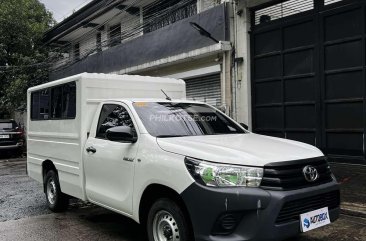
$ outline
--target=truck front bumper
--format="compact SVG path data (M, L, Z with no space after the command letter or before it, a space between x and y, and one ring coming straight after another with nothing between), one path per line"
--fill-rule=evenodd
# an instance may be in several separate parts
M192 224L196 241L238 241L261 240L283 240L297 235L301 232L300 227L299 214L328 206L331 223L339 217L339 187L336 180L328 183L320 185L296 190L286 191L271 191L258 188L210 188L194 183L181 194L188 210ZM291 208L283 210L286 205Z

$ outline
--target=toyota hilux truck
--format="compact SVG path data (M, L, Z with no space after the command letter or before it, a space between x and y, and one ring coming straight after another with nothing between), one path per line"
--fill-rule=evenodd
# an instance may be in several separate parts
M84 73L28 89L28 133L27 168L29 176L42 183L49 209L56 212L65 210L71 197L98 205L128 217L146 227L148 241L209 241L283 240L334 222L339 216L340 194L337 182L323 153L311 145L289 140L254 134L216 108L204 103L186 100L185 82L181 80L141 76L90 74Z

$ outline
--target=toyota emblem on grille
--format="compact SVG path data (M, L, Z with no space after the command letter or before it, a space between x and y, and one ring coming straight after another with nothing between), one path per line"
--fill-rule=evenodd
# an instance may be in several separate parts
M305 179L309 182L315 182L319 177L319 175L317 169L315 167L308 165L303 168L303 172Z

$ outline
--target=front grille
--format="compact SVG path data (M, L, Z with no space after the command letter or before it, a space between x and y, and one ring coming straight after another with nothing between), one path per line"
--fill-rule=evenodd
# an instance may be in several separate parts
M303 160L294 161L278 163L271 163L264 166L264 171L263 178L261 184L262 189L276 190L290 190L313 186L326 183L332 181L332 177L330 167L325 158L321 157L322 158L315 158ZM303 171L304 167L309 165L315 168L320 176L316 181L312 182L308 182L305 178Z
M286 202L283 206L276 220L276 224L286 223L292 221L298 221L300 218L300 214L316 210L321 208L328 207L329 211L340 206L340 195L339 191L334 191L332 192L326 193L297 200Z

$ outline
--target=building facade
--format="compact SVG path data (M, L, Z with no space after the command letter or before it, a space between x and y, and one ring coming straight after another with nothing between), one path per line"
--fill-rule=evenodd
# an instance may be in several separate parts
M131 74L181 78L186 81L188 98L206 102L223 109L236 120L246 124L256 133L292 139L312 144L322 149L331 160L356 164L366 164L366 143L365 139L366 125L366 92L365 77L366 55L365 46L366 31L365 20L366 0L289 0L285 1L271 0L126 0L93 1L57 25L45 34L44 43L55 48L49 55L54 64L50 78L56 79L84 72Z

